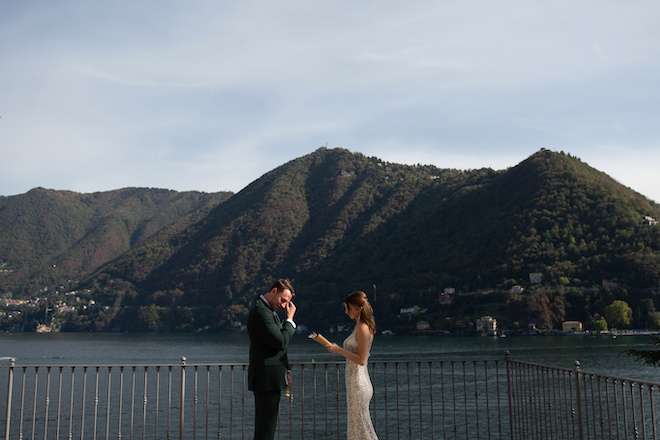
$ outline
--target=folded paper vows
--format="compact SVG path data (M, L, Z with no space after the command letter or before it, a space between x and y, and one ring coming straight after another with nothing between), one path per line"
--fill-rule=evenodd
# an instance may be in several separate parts
M324 346L325 346L331 343L322 335L315 332L313 332L308 335L308 338L313 340Z

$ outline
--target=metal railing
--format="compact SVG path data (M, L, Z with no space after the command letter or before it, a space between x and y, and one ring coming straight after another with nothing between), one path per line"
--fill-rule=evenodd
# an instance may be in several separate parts
M597 374L576 369L559 368L511 360L507 353L503 359L380 361L368 363L374 390L370 410L379 439L386 439L657 439L657 410L654 400L660 384ZM59 366L11 365L0 366L0 383L7 383L6 395L0 394L0 424L5 430L5 439L165 439L241 439L252 438L254 418L253 394L247 390L247 364L187 364L184 357L180 363L165 365L63 365ZM293 387L289 397L283 392L276 439L346 439L346 410L343 362L293 363Z
M559 368L509 360L507 364L507 371L511 416L510 420L512 439L542 438L551 439L658 439L657 424L658 409L655 404L655 397L660 389L660 384L644 381L605 375L580 370L579 361L575 361L575 369Z

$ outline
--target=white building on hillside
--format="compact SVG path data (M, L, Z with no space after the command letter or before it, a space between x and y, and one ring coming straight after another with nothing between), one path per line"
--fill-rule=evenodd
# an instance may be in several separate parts
M486 315L476 321L476 331L485 333L485 334L494 336L497 335L497 321L493 317Z

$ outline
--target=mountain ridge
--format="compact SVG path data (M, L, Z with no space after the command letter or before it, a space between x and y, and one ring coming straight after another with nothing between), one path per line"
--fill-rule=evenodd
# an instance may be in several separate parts
M78 288L88 290L90 298L111 308L102 313L91 313L69 329L190 330L203 327L224 331L243 319L251 300L278 277L290 277L299 293L295 300L304 314L301 322L331 322L340 312L335 306L352 290L380 292L379 313L393 323L399 306L431 304L447 286L466 293L524 282L533 271L543 275L543 286L575 289L575 293L599 287L603 279L616 279L623 288L635 291L660 284L660 228L641 225L644 215L660 217L658 205L568 154L541 150L515 166L498 171L487 168L463 171L426 165L401 165L343 150L323 148L275 168L230 197L177 228L161 231L91 273ZM565 300L567 313L582 314ZM594 305L590 315L600 310Z
M0 290L7 290L26 283L29 287L41 282L46 285L51 285L84 275L142 243L149 237L168 225L174 224L182 218L204 210L210 205L224 201L231 193L208 194L197 192L180 193L164 189L130 188L85 194L68 191L51 190L38 187L22 195L0 198L0 222L3 226L0 236L0 260L13 271L0 278ZM51 270L59 268L62 273L58 274Z
M590 215L600 201L611 204L598 207L616 222L608 227L631 226L632 215L637 223L642 213L658 215L657 206L568 155L543 150L506 171L486 169L463 171L392 164L339 149L318 151L283 165L259 178L196 224L194 234L173 239L186 242L171 257L145 278L135 280L117 271L111 272L132 287L135 307L149 305L147 291L165 292L159 298L169 298L175 290L178 305L206 304L220 314L232 306L246 307L256 293L265 288L273 277L288 276L306 291L327 291L328 301L338 302L346 293L342 288L367 290L375 284L406 296L432 291L437 292L452 284L466 290L494 285L535 272L543 272L549 281L574 283L583 287L599 284L602 277L617 277L611 265L599 264L591 277L589 261L600 258L596 238L598 219L590 218L596 225L589 239L593 249L574 262L570 258L581 253L574 243L551 242L553 249L537 249L535 243L555 240L559 230L574 228L562 213L570 210L571 196L584 198L585 209L575 214L576 218ZM630 273L640 270L632 261L634 252L623 249L611 257L620 264L627 264ZM651 284L659 277L656 267L651 273L631 277ZM302 297L297 301L308 307L320 300L316 294L309 300ZM552 213L547 207L530 209L542 202L554 207ZM583 186L595 192L587 197L581 191ZM649 253L657 266L657 250ZM658 237L649 237L656 247ZM546 234L540 237L534 226ZM529 261L520 261L521 252ZM598 190L605 183L608 189Z

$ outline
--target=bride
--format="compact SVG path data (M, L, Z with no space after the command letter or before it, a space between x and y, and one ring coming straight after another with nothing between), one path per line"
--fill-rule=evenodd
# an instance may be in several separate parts
M344 302L345 312L351 319L355 320L355 327L352 333L344 340L343 348L334 343L327 345L328 351L342 355L346 358L346 369L345 373L347 396L347 411L348 417L347 440L378 440L371 419L369 409L369 403L372 397L373 389L368 372L367 363L371 346L376 329L373 317L373 311L365 293L361 291L356 291L349 295Z

